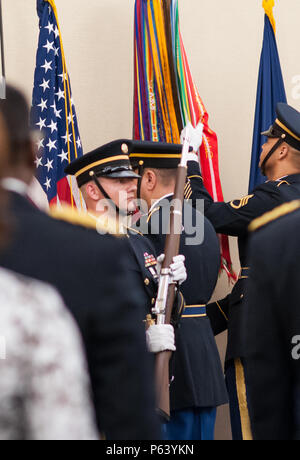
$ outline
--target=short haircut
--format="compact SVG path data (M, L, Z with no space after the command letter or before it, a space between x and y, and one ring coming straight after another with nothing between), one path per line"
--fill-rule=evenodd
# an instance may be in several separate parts
M167 169L163 168L159 169L155 168L145 168L151 170L155 173L158 178L159 182L164 186L169 186L170 184L171 183L175 181L177 176L177 168Z
M300 151L294 148L289 145L289 149L291 153L292 157L292 162L295 168L299 169L299 173L300 171Z

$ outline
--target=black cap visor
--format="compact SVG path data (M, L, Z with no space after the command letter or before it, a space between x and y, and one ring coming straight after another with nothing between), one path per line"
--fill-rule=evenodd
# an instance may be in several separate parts
M139 179L141 176L135 173L132 169L121 167L117 167L113 168L106 168L101 171L96 172L97 177L117 178L124 178Z
M269 138L280 138L282 135L282 131L273 126L272 124L268 130L261 133L262 136L265 136Z

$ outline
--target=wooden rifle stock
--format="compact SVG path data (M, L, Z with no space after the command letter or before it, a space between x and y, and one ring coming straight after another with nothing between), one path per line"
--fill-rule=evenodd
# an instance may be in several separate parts
M169 272L169 268L173 262L173 258L179 254L180 243L183 225L182 219L184 195L184 191L186 183L187 173L187 167L179 165L178 168L176 184L174 196L171 206L170 221L170 231L166 238L165 251L164 250L165 257L161 271L162 276L165 271ZM173 352L165 351L158 354L156 358L156 383L158 403L158 409L161 416L169 421L170 417L169 370L169 362ZM176 284L170 284L168 290L165 314L164 324L170 324L171 320L172 312L176 294Z

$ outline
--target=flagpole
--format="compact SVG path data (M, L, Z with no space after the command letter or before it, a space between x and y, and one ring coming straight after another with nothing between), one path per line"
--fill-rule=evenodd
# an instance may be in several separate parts
M0 0L0 28L1 48L1 62L2 68L1 83L0 98L5 99L5 82L6 78L5 65L4 43L3 25L2 6L2 0Z

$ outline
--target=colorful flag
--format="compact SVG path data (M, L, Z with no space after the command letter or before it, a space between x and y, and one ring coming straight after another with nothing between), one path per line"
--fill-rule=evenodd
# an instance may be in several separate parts
M275 4L275 0L263 0L263 7L265 11L265 23L263 45L260 64L258 84L255 117L253 140L251 166L249 186L250 194L256 186L266 181L266 179L261 173L259 166L262 145L266 142L266 137L260 135L262 132L267 130L275 121L277 103L282 102L287 102L286 94L282 74L279 56L276 41L276 29L275 20L273 14L273 8Z
M36 62L31 117L31 126L41 131L41 137L37 145L38 151L36 159L37 177L48 198L50 205L58 205L65 203L81 209L83 205L76 182L71 178L66 177L64 169L73 160L83 155L82 145L79 133L75 108L72 97L70 80L67 69L56 7L53 0L37 0L37 10L39 18L40 31Z
M208 122L208 114L194 82L190 70L180 31L179 23L178 0L135 0L135 78L134 101L134 138L140 140L180 143L180 133L189 120L195 128L201 121L204 125L203 143L199 152L202 174L205 186L215 201L224 201L219 173L218 146L217 136L210 128ZM222 266L230 277L233 276L227 236L221 236L222 254Z

